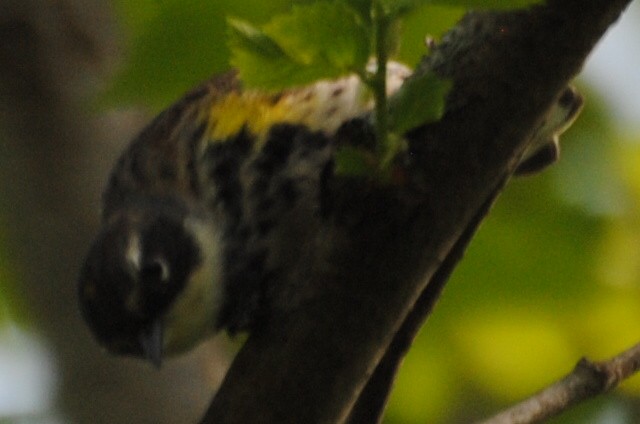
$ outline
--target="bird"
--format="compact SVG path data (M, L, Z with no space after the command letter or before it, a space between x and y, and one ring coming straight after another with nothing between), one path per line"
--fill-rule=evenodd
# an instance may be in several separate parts
M371 140L374 99L366 84L355 74L287 89L276 93L244 87L237 71L229 71L199 85L154 118L126 148L111 171L102 199L102 223L80 270L78 293L81 313L98 343L113 354L140 357L159 367L165 358L187 351L204 339L224 329L232 333L253 329L260 317L268 313L270 287L280 279L302 279L300 262L313 252L313 239L323 215L323 186L333 171L336 144L341 140ZM582 98L573 87L567 87L538 129L520 163L520 173L539 171L558 157L558 135L572 123L582 106ZM387 93L392 96L413 72L398 61L387 63Z

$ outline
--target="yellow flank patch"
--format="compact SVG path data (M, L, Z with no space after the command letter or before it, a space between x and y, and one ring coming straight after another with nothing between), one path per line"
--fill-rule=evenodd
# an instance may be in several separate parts
M272 94L254 90L228 92L221 97L216 96L209 110L205 111L204 119L208 120L207 139L213 142L223 142L237 135L245 128L256 138L256 148L263 144L270 129L276 124L290 124L306 126L310 131L322 131L329 135L335 131L346 121L370 112L373 107L373 95L357 75L353 74L334 80L322 80L308 86L289 89L279 94ZM393 62L388 65L388 76L387 87L390 95L397 90L411 73L410 69L401 64Z
M273 125L281 123L305 123L304 114L290 102L286 101L286 96L279 100L274 102L273 97L263 93L253 92L246 92L242 94L233 92L228 95L213 105L210 111L208 135L211 140L218 141L223 141L239 133L245 126L253 134L257 136L259 140L264 137Z

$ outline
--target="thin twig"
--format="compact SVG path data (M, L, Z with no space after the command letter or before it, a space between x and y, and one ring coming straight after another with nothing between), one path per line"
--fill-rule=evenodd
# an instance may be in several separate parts
M573 405L587 399L606 392L616 387L621 382L635 373L640 369L640 343L608 360L601 362L592 362L584 358L579 361L572 372L557 382L529 398L478 424L524 424L540 422L558 414L568 409Z

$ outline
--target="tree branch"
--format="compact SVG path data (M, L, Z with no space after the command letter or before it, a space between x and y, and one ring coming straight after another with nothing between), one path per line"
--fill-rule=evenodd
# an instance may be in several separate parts
M562 88L576 75L593 46L624 8L629 0L597 1L573 0L550 0L546 6L510 13L477 13L468 15L446 38L417 72L429 68L454 81L446 115L437 123L410 133L407 171L412 182L405 187L382 187L337 177L329 179L327 195L332 205L312 245L312 260L299 275L309 275L303 289L309 295L290 310L276 311L260 331L254 332L240 351L204 418L203 423L288 422L344 422L401 325L434 275L498 187L512 171L531 134Z
M524 424L540 422L564 411L580 402L613 389L625 379L636 373L640 368L640 343L608 360L601 362L592 362L584 358L579 361L573 371L562 379L531 397L478 424Z
M357 401L347 421L351 424L380 422L398 370L403 359L420 329L432 311L445 285L464 253L481 222L488 213L491 206L497 198L507 182L506 178L492 194L468 226L433 277L394 337L385 354Z
M383 357L359 397L351 412L347 422L351 424L363 424L376 423L381 421L397 372L403 359L422 326L432 311L443 289L457 265L462 258L467 248L478 228L506 183L506 178L496 189L482 207L463 233L445 259L442 264L416 302L413 308L394 337Z

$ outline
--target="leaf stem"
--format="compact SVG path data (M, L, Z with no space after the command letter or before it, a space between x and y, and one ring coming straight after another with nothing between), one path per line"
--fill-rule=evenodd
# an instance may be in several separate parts
M379 1L374 0L372 7L372 13L374 33L374 48L376 63L376 71L372 78L371 85L373 91L375 103L375 127L377 142L377 146L379 157L384 158L386 155L388 147L388 108L386 91L387 69L388 52L387 51L387 38L390 21ZM382 160L381 165L386 161Z

